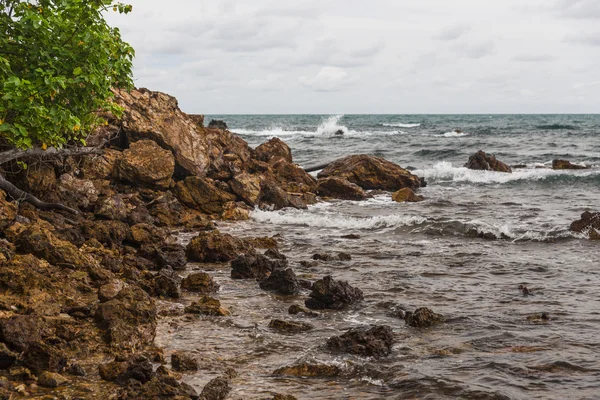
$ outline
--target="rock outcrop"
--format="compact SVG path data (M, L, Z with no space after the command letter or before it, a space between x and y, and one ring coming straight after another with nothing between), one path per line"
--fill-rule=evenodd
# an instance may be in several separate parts
M202 232L190 241L186 248L186 254L189 261L204 262L227 262L232 260L242 254L253 254L254 250L251 244L241 239L232 236L228 234L221 234L218 230L207 232Z
M571 224L569 229L574 232L587 233L590 239L595 240L600 240L600 212L593 212L585 211L581 216L579 220L575 221Z
M589 169L590 167L584 165L580 165L574 164L567 160L558 159L554 159L552 162L552 169L557 170L576 170Z
M272 271L269 277L260 282L261 289L269 291L273 291L279 294L286 295L293 295L299 293L299 285L298 280L294 272L290 267L286 269L276 269Z
M415 194L412 189L408 188L404 188L397 191L392 194L392 199L396 202L419 202L424 200L424 197L420 195Z
M511 173L512 169L506 164L496 159L495 155L488 154L480 150L469 158L467 162L464 166L469 169L478 170L484 170Z
M373 326L368 328L362 327L351 329L342 335L331 337L327 342L328 349L334 352L342 352L371 357L381 357L389 355L394 341L392 329L388 326Z
M162 148L155 142L151 140L141 140L131 144L129 148L124 151L116 164L115 173L117 178L130 183L160 190L167 190L171 185L175 167L175 160L172 152Z
M357 201L364 200L370 197L361 187L345 179L337 177L331 177L327 178L319 179L318 183L317 192L319 196L339 199L348 200L355 200Z
M431 309L424 307L416 309L414 312L406 312L404 318L406 324L412 327L419 328L425 328L433 326L438 324L444 321L444 317L440 314L434 313Z
M313 283L310 298L305 301L306 306L311 309L341 309L353 304L360 302L363 298L363 293L360 289L352 287L346 281L336 281L330 276L325 276L324 278Z

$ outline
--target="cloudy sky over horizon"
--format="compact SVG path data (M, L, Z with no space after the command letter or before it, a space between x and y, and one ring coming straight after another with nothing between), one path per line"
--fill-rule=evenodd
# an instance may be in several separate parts
M120 27L123 36L136 50L134 78L137 86L166 92L178 98L181 108L188 113L218 114L237 113L394 113L599 113L600 107L600 0L452 0L397 1L393 0L255 0L251 1L217 0L206 1L176 0L167 3L155 0L130 0L134 11L127 16L108 15L109 24Z

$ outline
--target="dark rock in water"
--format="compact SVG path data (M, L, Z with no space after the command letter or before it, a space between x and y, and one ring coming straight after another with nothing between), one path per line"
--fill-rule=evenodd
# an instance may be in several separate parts
M218 230L207 232L202 232L190 242L186 248L186 253L187 257L190 261L205 262L225 262L230 261L243 254L254 254L254 249L248 242L232 236L228 234L221 234Z
M126 400L153 399L176 399L180 400L195 399L199 398L197 392L188 384L178 382L177 377L172 375L166 367L160 365L152 378L142 385L130 382L119 394L119 400Z
M71 375L75 376L82 377L86 376L87 374L84 368L79 364L73 364L69 367L67 372Z
M298 282L301 289L305 289L310 290L312 289L312 281L311 281L307 279L298 279Z
M43 342L38 342L30 345L20 357L20 363L35 373L39 373L43 371L62 372L67 364L67 358L65 353L57 348L49 345Z
M352 329L340 336L331 337L327 342L328 349L335 352L342 352L371 357L382 357L390 354L394 339L392 329L388 326L373 326L369 328L361 327Z
M392 194L392 199L396 202L419 202L424 200L424 197L420 195L415 194L412 189L408 188L404 188L397 191Z
M353 200L357 201L364 200L370 197L361 187L345 179L338 177L328 177L318 181L317 193L319 196L339 199L348 200Z
M288 207L299 209L307 209L307 204L302 199L287 192L275 181L269 178L261 180L261 193L259 201L260 207L264 209L265 208L277 210Z
M581 165L574 164L567 160L555 159L552 162L552 169L557 170L578 170L587 169L591 168L589 166Z
M281 319L274 319L270 321L269 326L270 328L283 333L289 333L291 334L308 331L314 329L314 326L310 324L301 322L280 320Z
M188 275L182 282L182 288L190 291L199 293L204 294L208 294L216 292L220 288L219 284L215 283L211 275L207 273L201 272L196 272Z
M213 119L209 122L208 127L209 128L214 128L223 130L227 130L228 128L227 123L222 120L217 120Z
M340 261L350 261L352 259L351 255L346 253L340 252L337 256Z
M336 377L340 375L342 371L340 368L334 365L320 364L313 364L303 363L301 364L279 368L272 373L275 375L279 375L301 377L317 377L321 378L330 377Z
M360 289L354 288L344 281L336 281L330 276L325 276L324 278L314 283L313 284L310 298L305 301L305 305L309 308L314 309L342 309L349 305L359 302L364 298L363 293Z
M365 190L370 190L377 189L391 191L396 191L404 187L417 188L423 185L420 178L409 171L402 168L398 165L379 157L364 155L352 155L335 161L329 165L318 174L319 179L331 177L337 177L345 179L359 186Z
M293 295L299 293L299 285L298 280L294 272L290 267L286 269L277 269L273 270L269 277L260 282L261 289L278 293L284 295Z
M525 164L516 164L511 166L511 169L520 169L527 168L527 165Z
M197 302L193 302L190 306L185 307L185 313L192 314L202 315L217 316L229 316L230 312L226 309L222 307L220 301L216 299L206 296L202 296Z
M197 371L199 368L198 361L194 357L190 355L186 352L174 352L171 356L171 365L173 370L181 372L188 371Z
M512 169L506 164L496 159L494 155L488 154L480 150L469 158L467 162L464 166L469 169L478 170L485 170L501 172L510 173L512 172Z
M317 253L312 256L313 261L314 260L327 261L332 261L336 260L336 257L334 255L326 253Z
M7 369L11 367L16 360L17 359L17 355L7 348L5 344L4 343L0 343L0 369Z
M349 235L344 235L340 237L343 239L347 239L356 240L361 238L362 237L358 234L347 234Z
M523 285L519 285L519 291L520 289L523 295L524 296L528 296L533 295L533 293L527 286Z
M267 142L262 144L255 149L256 159L263 162L273 165L277 162L283 159L289 163L293 163L291 148L284 142L278 138L272 138Z
M148 290L151 295L159 297L162 296L164 297L177 298L181 297L181 284L182 278L174 271L169 267L163 269L151 279L148 285Z
M272 259L286 260L287 259L285 255L280 252L276 249L272 248L273 249L269 249L263 254L266 256Z
M574 221L570 226L569 230L576 232L584 233L588 233L589 239L594 240L600 240L600 212L593 212L585 211L581 216L580 220Z
M297 398L295 396L291 395L287 395L276 393L278 394L275 394L272 400L297 400Z
M161 245L144 245L137 254L152 261L153 261L158 270L166 267L170 267L175 270L184 270L187 263L185 250L183 246L179 244L165 244Z
M424 307L419 308L413 312L406 312L404 317L405 323L412 327L421 328L430 327L435 325L444 321L444 315L434 313L431 309Z
M266 278L276 269L283 269L287 268L288 264L286 260L272 260L261 254L257 254L255 255L243 255L239 256L230 263L232 268L231 275L232 279L257 279L262 280Z
M340 129L338 130L333 134L336 135L344 135L344 131Z
M229 383L230 379L226 376L222 376L213 379L206 384L201 393L198 400L222 400L226 399L228 395L231 390Z
M45 387L52 388L56 388L68 384L69 380L58 373L50 372L45 371L38 378L38 385Z
M319 316L319 314L303 306L295 304L294 304L290 306L288 310L289 314L294 315L301 313L305 314L306 316L315 317Z
M544 312L540 313L539 313L527 316L526 320L537 322L548 322L550 319L550 317L548 313Z

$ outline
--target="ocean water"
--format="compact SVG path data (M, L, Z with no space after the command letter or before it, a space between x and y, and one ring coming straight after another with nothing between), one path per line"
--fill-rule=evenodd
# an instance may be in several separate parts
M267 116L222 115L205 117L222 119L253 147L276 135L290 145L296 163L306 167L352 154L373 154L410 168L429 183L419 191L427 199L421 203L397 204L385 193L365 202L341 201L322 202L305 210L253 211L251 221L221 225L219 229L243 237L277 235L296 273L314 281L329 274L363 290L365 298L360 307L323 313L319 318L286 315L289 305L302 303L308 292L292 297L281 297L260 290L256 282L230 280L228 265L196 265L191 267L211 272L222 286L218 297L234 313L230 319L207 319L159 333L159 341L171 348L190 350L202 355L206 370L232 367L240 373L233 383L233 398L258 399L275 392L292 394L301 399L599 399L600 391L600 244L567 229L585 210L600 211L600 115L309 115ZM328 337L342 333L348 328L370 324L387 324L393 328L396 342L391 356L378 360L328 353L323 347ZM272 376L273 369L305 361L339 365L345 372L338 378L293 378ZM392 313L396 309L413 310L424 305L446 316L448 322L430 329L421 330L408 327ZM510 174L469 170L463 167L469 156L481 149L508 163L525 165ZM315 330L297 335L280 335L266 327L271 318L297 319L314 324ZM352 261L306 263L315 252L351 253ZM588 170L556 171L549 168L556 157L591 166ZM202 373L187 376L190 383L199 387L212 376ZM524 296L518 286L526 285L534 295ZM341 237L350 233L361 235L356 241ZM535 318L545 312L550 320Z

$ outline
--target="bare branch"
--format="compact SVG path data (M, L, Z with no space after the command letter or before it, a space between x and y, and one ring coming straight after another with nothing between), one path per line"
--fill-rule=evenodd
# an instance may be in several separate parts
M29 203L35 206L36 208L48 210L49 209L56 209L66 211L73 214L79 214L79 211L59 203L47 203L40 200L34 196L18 188L8 181L2 176L0 174L0 188L10 195L14 199L24 201Z
M38 148L34 148L26 150L13 149L8 151L0 152L0 165L4 164L10 161L17 160L21 160L31 158L48 158L55 157L76 156L94 154L102 154L103 151L101 147L78 147L62 149L58 149L51 147L45 150Z

